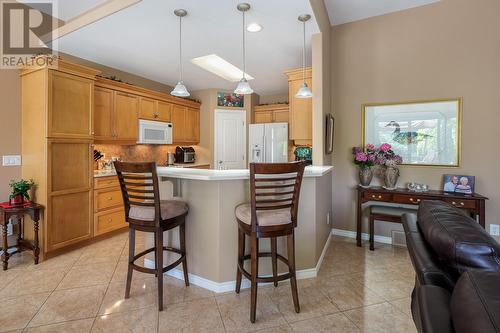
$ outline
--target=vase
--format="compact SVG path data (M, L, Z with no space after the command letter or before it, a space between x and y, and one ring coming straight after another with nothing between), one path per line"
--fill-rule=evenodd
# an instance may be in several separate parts
M397 184L398 179L400 174L398 168L394 167L386 167L385 173L384 176L384 181L386 189L395 189Z
M359 181L361 186L365 187L369 187L373 177L373 172L371 168L369 167L365 168L360 168L359 173Z
M24 203L24 196L22 195L17 195L11 198L10 199L9 204L14 206L15 205L23 205Z

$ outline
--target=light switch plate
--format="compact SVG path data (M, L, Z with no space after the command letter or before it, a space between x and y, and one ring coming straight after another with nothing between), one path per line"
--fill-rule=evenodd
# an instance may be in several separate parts
M490 224L490 235L495 236L500 236L500 225L496 224Z
M4 155L2 159L2 165L5 166L20 166L21 164L21 156L19 155Z

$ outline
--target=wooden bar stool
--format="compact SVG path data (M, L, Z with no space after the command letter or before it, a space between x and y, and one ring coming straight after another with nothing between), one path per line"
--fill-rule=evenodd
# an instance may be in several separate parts
M382 221L397 223L401 224L402 222L401 218L403 214L408 213L414 213L417 211L414 209L399 207L373 205L370 206L369 227L369 234L370 250L374 252L374 228L375 220Z
M125 298L129 299L133 270L156 275L158 286L158 305L159 311L163 311L163 274L182 263L184 275L185 285L189 286L187 267L185 239L185 217L188 212L188 206L185 202L174 200L160 200L158 179L155 162L147 163L125 163L115 161L114 165L118 176L124 203L126 220L129 224L129 252L128 269L126 285ZM153 233L155 238L155 246L135 254L135 230ZM180 249L163 246L163 232L179 226L180 238ZM150 269L137 265L135 261L151 252L155 252L155 269ZM163 251L169 251L179 254L180 258L168 266L163 267Z
M240 293L242 274L251 281L251 297L250 320L254 324L256 317L257 293L257 283L262 282L273 282L276 287L279 281L290 279L294 306L298 314L300 310L296 280L295 263L294 230L297 225L297 215L300 190L305 166L305 162L296 162L292 163L250 163L250 180L251 202L236 206L235 213L238 224L238 255L236 285L236 293ZM258 262L260 257L272 257L273 277L258 277ZM287 258L277 253L277 237L287 236ZM259 238L270 238L271 244L271 252L259 252ZM277 259L288 265L288 273L277 275ZM245 255L245 234L250 237L250 254ZM244 260L251 260L251 269L250 273L244 269Z

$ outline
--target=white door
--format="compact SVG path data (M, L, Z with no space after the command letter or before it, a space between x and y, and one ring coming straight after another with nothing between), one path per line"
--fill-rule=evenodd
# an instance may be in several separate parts
M215 124L214 128L215 132L214 153L214 167L217 169L246 169L246 111L226 110L215 110Z

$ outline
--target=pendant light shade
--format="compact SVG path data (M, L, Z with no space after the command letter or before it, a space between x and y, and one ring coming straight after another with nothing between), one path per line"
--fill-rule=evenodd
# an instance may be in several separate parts
M250 4L246 3L239 3L237 9L242 13L243 23L242 27L243 37L242 39L243 43L243 69L242 78L238 84L238 85L234 91L234 93L239 94L247 95L248 94L252 94L253 90L245 77L246 65L246 41L245 36L246 38L245 17L245 12L251 8Z
M187 11L183 9L176 9L174 12L175 15L179 17L179 80L175 87L171 92L171 95L179 97L186 97L191 96L184 84L182 78L183 74L182 61L182 18L187 15Z
M306 47L306 28L305 23L310 20L311 16L307 14L306 14L298 16L298 20L303 23L303 52L302 56L303 64L303 83L302 85L297 92L295 96L297 98L305 99L308 98L312 98L313 94L311 90L308 86L306 82Z

